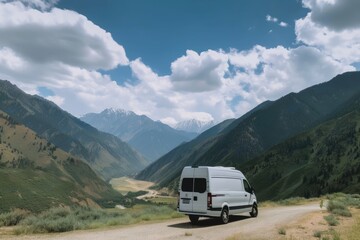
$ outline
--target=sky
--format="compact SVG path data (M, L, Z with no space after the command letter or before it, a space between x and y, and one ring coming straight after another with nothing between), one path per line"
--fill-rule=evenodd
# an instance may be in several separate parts
M220 122L226 119L239 117L264 101L277 99L291 92L298 92L310 86L329 80L339 74L360 69L360 0L254 0L250 1L226 0L59 0L0 0L0 79L8 80L30 94L37 94L55 103L61 108L78 117L90 112L100 112L106 108L119 108L145 115L173 126L178 122L191 119Z

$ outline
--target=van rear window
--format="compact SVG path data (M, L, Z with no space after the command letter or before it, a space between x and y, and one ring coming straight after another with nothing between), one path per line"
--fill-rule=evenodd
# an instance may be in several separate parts
M193 178L183 178L182 183L181 191L182 190L184 192L192 192L193 190Z
M181 190L184 192L193 192L204 193L206 190L206 179L204 178L195 178L195 181L194 178L183 178L181 186ZM194 182L194 186L193 184Z

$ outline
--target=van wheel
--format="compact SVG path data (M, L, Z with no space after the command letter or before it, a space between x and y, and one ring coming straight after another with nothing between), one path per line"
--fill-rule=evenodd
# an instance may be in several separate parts
M191 224L196 225L197 224L199 220L199 216L193 215L189 215L189 218L191 222Z
M252 209L250 213L250 216L253 217L257 217L258 216L258 212L257 205L254 203L252 207Z
M224 207L226 208L223 208L220 216L220 219L223 224L227 224L229 221L229 212L228 208Z

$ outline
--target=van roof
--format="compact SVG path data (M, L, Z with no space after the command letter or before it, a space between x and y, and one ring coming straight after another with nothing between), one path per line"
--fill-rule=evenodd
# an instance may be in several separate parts
M223 169L227 169L236 170L236 169L235 167L231 167L217 166L187 166L184 168L208 168L217 169L215 168Z
M244 174L239 170L235 169L235 167L231 167L215 166L187 166L183 169L199 168L204 169L208 169L209 174L212 175L222 175L226 172L230 173L231 172L236 175L236 174L240 174L241 176L245 178Z

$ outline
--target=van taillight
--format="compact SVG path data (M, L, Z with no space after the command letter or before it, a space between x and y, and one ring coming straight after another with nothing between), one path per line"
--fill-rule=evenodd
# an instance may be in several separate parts
M177 201L177 207L179 210L180 202L180 192L178 192Z
M212 197L211 193L208 193L207 202L207 207L210 208L212 207Z

